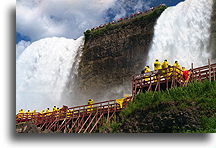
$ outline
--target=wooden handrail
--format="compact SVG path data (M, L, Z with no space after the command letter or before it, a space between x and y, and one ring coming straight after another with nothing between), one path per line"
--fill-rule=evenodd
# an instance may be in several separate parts
M35 115L28 115L25 113L21 113L23 114L22 118L17 118L17 121L23 121L27 119L29 120L33 119L37 119L42 120L48 117L53 117L57 118L58 117L59 119L64 118L68 116L71 117L76 116L76 115L81 113L82 114L88 114L90 112L95 112L97 110L102 110L107 111L105 110L109 108L110 112L112 112L112 108L114 108L119 104L115 102L117 101L113 99L114 100L110 100L101 102L94 103L90 105L93 106L90 108L88 108L89 105L84 105L72 107L68 108L66 111L62 111L62 110L46 113L43 113L41 118L41 114L39 113L38 113ZM130 101L131 99L131 97L128 97L124 100ZM125 108L125 104L123 104L123 108ZM91 111L88 111L88 109L91 109ZM26 118L27 117L29 118Z

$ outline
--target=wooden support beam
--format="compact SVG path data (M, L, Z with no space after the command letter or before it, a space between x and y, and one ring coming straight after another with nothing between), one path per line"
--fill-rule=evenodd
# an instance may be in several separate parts
M67 118L65 119L69 121L65 122L63 126L61 126L60 130L61 130L67 126L68 124L72 119L72 116L71 118Z
M113 118L116 113L116 112L115 110L111 116L110 115L109 121Z
M215 82L215 75L216 71L215 70L215 66L213 69L213 79Z
M167 67L165 76L166 86L166 90L169 88L168 83L168 69Z
M79 128L82 124L83 121L85 117L83 113L81 120L79 121L78 122L75 132L75 133L78 132Z
M44 124L39 128L43 129L43 128L47 123L48 122L44 122Z
M208 59L209 72L209 80L211 83L211 68L210 59Z
M77 132L80 133L81 132L84 126L87 122L91 116L92 114L91 112L88 117L81 127L79 131Z
M66 121L66 117L61 124L60 126L59 124L57 131L59 131L63 128L61 128L65 122Z
M191 63L191 81L193 81L194 77L193 67L193 63Z
M57 125L58 120L57 118L54 122L53 121L51 125L46 128L49 130L51 130L55 125L56 123Z
M154 91L158 91L157 90L159 84L158 80Z
M89 133L93 133L92 132L100 120L104 114L102 113L92 128Z
M158 87L158 91L160 91L160 83L161 85L160 81L162 76L159 74L158 76L158 80L159 86Z
M83 133L87 133L86 132L94 120L98 113L98 110L92 119L89 123L87 127L86 128Z
M150 83L149 88L148 87L147 91L150 91L152 86L152 83Z
M68 133L71 133L74 127L78 121L80 117L80 115L79 115L76 120L72 125L73 126L69 129Z
M108 101L108 105L107 118L107 124L108 122L110 110L109 106L110 108L110 106Z

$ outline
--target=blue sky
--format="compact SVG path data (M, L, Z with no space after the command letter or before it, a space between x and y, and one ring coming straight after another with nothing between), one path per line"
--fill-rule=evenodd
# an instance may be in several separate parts
M16 25L16 43L20 42L21 40L33 42L42 38L56 36L58 37L77 38L82 35L85 30L96 26L120 17L124 17L128 15L137 11L143 11L153 7L157 6L162 3L166 4L168 6L173 6L184 0L92 0L92 3L88 3L89 0L60 0L48 0L44 1L32 0L17 0Z
M16 32L16 43L17 43L22 40L29 41L31 41L29 37L25 36L18 32Z

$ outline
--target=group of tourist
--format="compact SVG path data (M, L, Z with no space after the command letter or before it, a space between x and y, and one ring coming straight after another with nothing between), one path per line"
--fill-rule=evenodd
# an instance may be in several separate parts
M160 76L164 78L170 79L171 76L174 75L174 71L176 76L180 77L182 76L185 82L187 82L189 78L189 72L185 67L181 67L179 63L177 62L179 61L174 61L176 62L172 65L169 65L168 61L166 60L161 64L157 58L154 63L154 71L156 71L161 74ZM141 74L146 74L150 72L151 72L151 71L149 66L145 66L143 70L142 69ZM147 81L151 80L150 79L151 73L150 76L145 76L144 80ZM156 82L157 76L159 74L153 74L154 76L155 83ZM175 67L175 71L174 69Z
M139 15L147 13L154 10L156 8L157 8L156 6L155 8L153 7L152 7L148 10L143 12L139 11L133 14L131 14L131 15L124 18L119 18L118 20L114 20L111 22L104 24L102 24L99 26L92 28L91 31L99 29L104 27L110 24L115 24L123 21L126 20L133 18ZM165 4L161 4L159 7L161 6L165 6Z
M39 112L38 112L35 110L32 111L32 112L29 110L28 109L25 113L23 109L20 109L18 115L17 113L17 118L21 118L25 116L25 118L31 118L31 117L36 115L37 114L41 115L39 116L49 115L53 113L54 112L58 112L63 108L56 108L56 106L54 106L52 110L52 112L49 108L45 109L47 110L43 109Z
M58 108L55 106L54 106L51 111L48 107L45 111L45 109L43 109L39 112L37 112L36 110L30 111L31 110L27 110L25 113L23 109L20 109L18 115L17 113L17 118L20 119L31 119L35 117L35 115L38 115L38 117L44 117L52 115L56 116L56 117L60 115L67 116L68 116L68 117L72 115L72 113L76 113L77 112L72 110L74 109L69 110L68 107L64 106L60 108ZM124 94L124 97L120 99L116 99L116 102L118 105L117 109L121 109L123 106L123 102L126 101L124 100L130 96L126 94L125 96ZM87 108L87 112L93 111L94 105L93 107L94 101L93 99L89 99L88 102Z

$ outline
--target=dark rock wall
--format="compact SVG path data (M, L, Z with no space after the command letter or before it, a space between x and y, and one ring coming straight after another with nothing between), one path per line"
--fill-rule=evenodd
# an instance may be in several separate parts
M163 11L158 12L151 12L155 14L150 17L146 19L133 19L124 21L120 23L113 29L108 29L99 35L92 37L88 37L85 43L81 60L78 71L78 81L80 93L93 98L103 98L107 91L112 91L110 90L116 87L124 86L128 86L128 90L130 90L131 84L131 76L136 73L139 73L145 65L149 48L153 37L154 27L157 19ZM108 97L120 97L124 94L119 93L109 93Z

